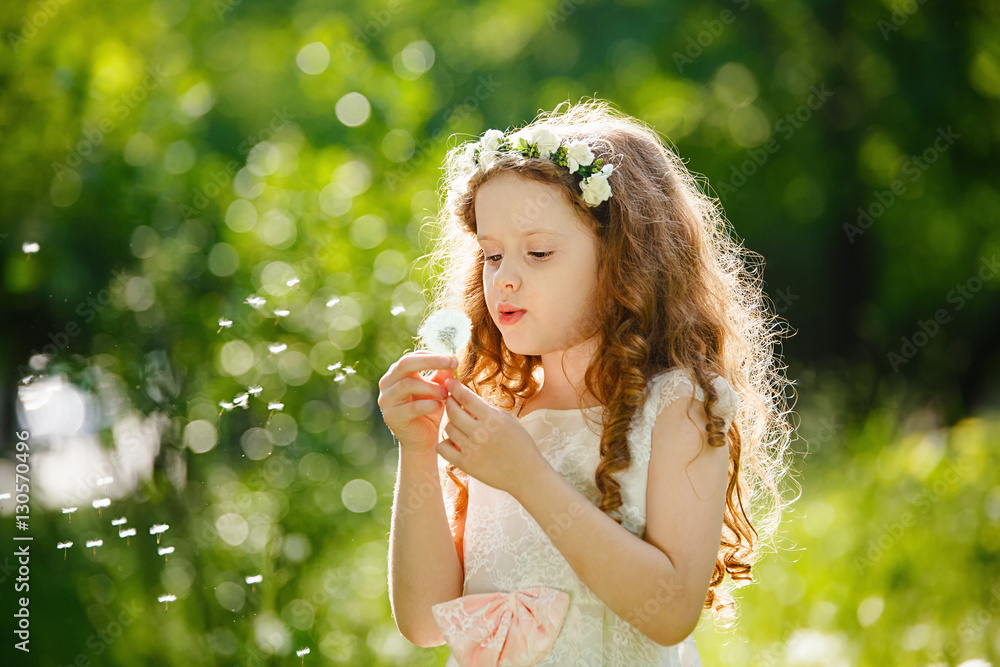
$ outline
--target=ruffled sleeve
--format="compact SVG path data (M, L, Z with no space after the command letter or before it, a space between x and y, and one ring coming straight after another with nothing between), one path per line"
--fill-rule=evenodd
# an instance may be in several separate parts
M656 418L670 403L678 398L694 396L696 400L705 401L705 393L701 386L696 383L688 373L680 369L674 369L658 376L653 380L650 404L652 421L655 422ZM724 432L728 430L738 411L740 400L739 396L724 377L717 375L712 379L718 398L713 408L713 412L725 420Z

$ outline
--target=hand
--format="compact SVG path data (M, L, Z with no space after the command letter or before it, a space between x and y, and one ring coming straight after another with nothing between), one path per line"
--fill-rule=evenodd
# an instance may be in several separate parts
M442 386L444 381L453 375L458 358L433 354L425 350L419 350L406 354L393 364L379 382L380 393L377 401L386 424L399 442L400 448L420 452L433 452L435 444L438 440L447 392ZM418 372L431 369L439 369L427 380Z
M451 394L444 405L449 418L445 431L449 437L437 444L437 452L448 461L485 484L517 496L519 489L543 467L549 465L539 450L534 440L513 415L490 404L457 380L449 379L444 384Z

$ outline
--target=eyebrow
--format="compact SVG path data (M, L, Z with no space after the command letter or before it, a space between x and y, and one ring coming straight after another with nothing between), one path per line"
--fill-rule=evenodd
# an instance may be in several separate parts
M529 237L535 235L546 234L560 237L564 235L561 233L549 230L528 230L524 235L524 237ZM477 234L477 240L493 240L491 236L485 235L481 235Z

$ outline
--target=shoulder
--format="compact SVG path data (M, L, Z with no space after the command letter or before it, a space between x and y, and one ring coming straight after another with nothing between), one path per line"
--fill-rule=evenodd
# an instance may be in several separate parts
M705 392L695 379L694 373L689 368L675 367L654 374L648 383L649 391L647 402L647 409L653 419L678 398L692 398L696 401L705 401ZM726 422L724 430L727 430L735 417L740 404L739 395L728 381L723 376L715 374L711 379L717 395L717 400L714 406L714 413L722 417Z

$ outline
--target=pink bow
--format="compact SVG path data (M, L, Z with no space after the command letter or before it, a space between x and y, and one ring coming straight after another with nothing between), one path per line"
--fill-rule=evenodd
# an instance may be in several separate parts
M432 615L461 667L529 667L538 663L552 647L568 610L570 595L560 590L539 586L508 592L499 592L468 595L431 606Z

